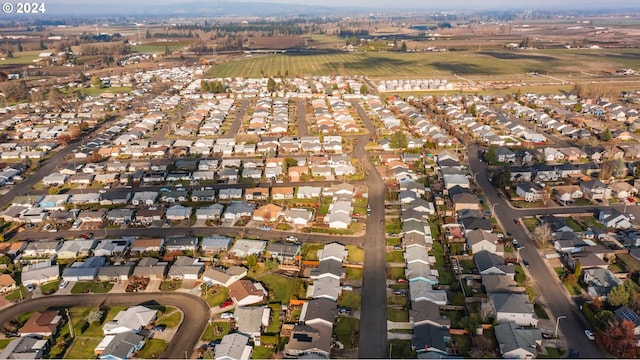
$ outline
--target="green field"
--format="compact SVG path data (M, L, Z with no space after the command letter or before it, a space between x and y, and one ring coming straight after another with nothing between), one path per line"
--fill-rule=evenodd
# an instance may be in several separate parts
M561 76L565 79L571 75L580 75L581 71L602 75L601 71L613 71L621 67L635 67L640 59L640 49L613 49L599 50L577 49L517 51L496 50L404 53L398 52L384 52L352 53L342 52L323 54L301 54L291 53L256 57L218 64L207 75L211 77L242 76L247 77L261 77L262 73L273 76L279 72L297 76L312 75L365 75L371 77L398 77L398 73L404 76L435 76L442 77L478 75L485 77L493 76L495 80L507 80L502 76L507 75L509 80L522 80L529 82L550 81L549 77L527 77L528 72Z
M141 45L135 45L131 47L132 52L149 53L164 53L167 47L170 51L174 51L185 47L185 44L181 44L178 42L168 42L164 43L158 42L160 43L153 43Z
M5 60L0 60L0 65L20 65L33 64L34 60L38 59L38 55L43 52L46 52L48 50L36 51L13 52L13 58L6 58L5 54L2 55L5 56Z

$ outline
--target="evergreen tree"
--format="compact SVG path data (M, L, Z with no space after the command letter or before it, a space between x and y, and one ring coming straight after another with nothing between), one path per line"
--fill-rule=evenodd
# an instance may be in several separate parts
M267 90L270 92L275 92L277 89L277 85L274 79L273 78L269 78L267 82Z
M611 130L608 128L606 128L600 135L600 140L604 141L608 141L612 140L613 136Z
M483 156L485 161L488 163L486 164L492 165L496 164L498 161L498 157L496 153L495 146L491 145L485 152Z

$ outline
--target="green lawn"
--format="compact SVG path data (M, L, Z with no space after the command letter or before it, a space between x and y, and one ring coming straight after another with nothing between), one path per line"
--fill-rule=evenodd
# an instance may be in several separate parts
M165 340L159 339L146 339L144 347L140 350L137 357L143 359L154 359L159 357L166 349L168 344Z
M35 51L27 51L19 52L17 51L13 53L13 58L5 58L5 60L0 61L0 65L20 65L33 64L33 60L38 59L38 55L42 52L37 50Z
M399 250L400 251L395 251L387 252L386 255L386 262L393 262L397 263L404 262L403 251Z
M65 358L70 359L92 359L96 357L94 350L97 345L102 341L104 337L90 337L82 335L75 338L75 339L65 356Z
M174 308L169 308L166 313L159 318L156 322L157 325L164 325L168 328L174 328L178 326L182 318L182 312Z
M290 300L292 291L293 289L294 279L275 274L269 274L257 279L265 284L265 287L270 291L269 301L272 302L286 303Z
M387 318L389 321L398 322L407 322L409 319L409 314L408 310L400 310L392 308L388 308L387 311Z
M229 333L229 322L214 322L208 325L202 335L201 340L206 341L210 341L220 339L225 335ZM220 330L216 334L216 329Z
M564 355L564 351L561 350L557 348L549 347L545 347L547 354L548 355L538 355L538 358L558 359L562 358Z
M347 279L352 280L362 280L363 278L363 269L361 268L353 268L350 267L346 268L346 275Z
M228 288L224 287L219 287L216 292L212 292L212 289L209 289L210 295L209 293L206 300L210 307L214 307L218 306L223 303L227 298L228 300Z
M462 272L467 273L471 273L476 267L474 261L469 259L462 259L464 260L460 260L459 262Z
M361 305L361 295L352 291L344 291L338 300L338 306L342 306L350 308L354 310L360 309Z
M269 324L266 330L266 333L275 334L279 333L281 324L281 312L280 305L278 304L273 304L270 306L272 310L271 313L271 318L269 322Z
M538 303L535 303L534 308L535 313L538 318L548 320L549 318L543 306Z
M394 238L386 238L386 244L387 246L391 246L400 245L401 243L401 238L397 237L392 237Z
M14 339L0 339L0 349L3 349L7 347L7 345Z
M634 258L628 254L618 254L617 257L625 264L626 268L630 270L630 272L636 272L640 271L640 262L639 262Z
M160 286L160 290L163 291L174 291L181 287L182 285L182 281L168 280L166 280L161 282Z
M408 300L407 296L403 295L395 295L395 294L388 297L387 298L387 304L390 306L405 306L408 304Z
M60 281L54 281L41 285L41 290L43 294L47 295L55 293L59 288L59 285Z
M24 286L19 287L4 297L8 301L18 301L26 298L28 294L28 292Z
M107 293L113 288L113 284L108 282L77 282L71 290L71 294L95 293Z
M589 217L585 217L582 219L585 226L594 229L598 229L603 230L607 228L593 216L587 216Z
M522 222L529 232L533 232L535 228L539 225L539 223L537 219L532 217L526 217L528 218L524 218L521 220Z
M444 259L444 251L443 247L441 243L437 241L434 241L432 249L432 253L431 255L435 257L436 261L435 267L440 268L441 268L445 266Z
M273 353L273 349L270 347L258 346L254 346L253 351L251 358L254 359L269 359L272 357Z
M581 224L573 218L569 216L568 216L566 217L565 218L565 223L575 231L578 232L585 230Z
M416 358L416 354L413 352L410 340L390 340L388 348L391 353L389 358L394 359L407 359Z
M347 245L345 250L348 250L348 256L347 260L350 262L356 263L360 263L364 262L364 249L361 248L353 245Z
M304 243L301 249L301 254L304 260L317 261L318 259L317 254L317 249L321 249L325 246L323 244L313 243Z
M389 267L388 269L387 267L388 277L389 279L393 279L396 280L400 278L405 278L405 268L403 267Z
M351 317L343 317L341 316L336 319L334 326L334 333L338 338L339 341L344 345L345 349L350 349L358 346L358 336L357 332L359 332L359 319Z

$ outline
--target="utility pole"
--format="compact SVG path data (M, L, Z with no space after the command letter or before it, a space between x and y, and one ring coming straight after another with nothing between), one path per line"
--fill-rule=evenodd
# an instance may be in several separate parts
M65 308L66 313L68 320L69 329L70 333L70 337L72 338L76 337L74 335L74 331L72 321L68 308Z

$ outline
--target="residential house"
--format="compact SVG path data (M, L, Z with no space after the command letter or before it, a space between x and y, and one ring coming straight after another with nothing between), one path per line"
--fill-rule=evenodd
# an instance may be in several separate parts
M532 328L524 328L513 322L507 322L498 324L494 326L495 334L498 344L498 348L503 358L510 359L517 359L536 358L538 354L536 349L542 346L542 334L540 329Z
M512 266L506 265L502 256L493 253L485 250L480 250L482 251L475 252L473 258L477 268L480 275L515 275L515 271Z
M94 256L102 256L109 257L115 255L121 255L127 250L131 243L131 240L123 238L124 239L104 239L99 241L93 250Z
M135 268L133 272L133 276L141 278L156 279L164 279L167 271L167 262L160 262L158 259L149 257L143 257L138 263Z
M51 240L49 241L29 241L23 251L23 257L44 257L49 258L57 254L57 250L61 245L62 242L55 240Z
M32 336L49 337L56 334L59 326L62 322L62 316L60 316L57 310L52 310L48 311L38 311L34 312L20 329L18 332L20 336Z
M113 265L106 265L101 267L98 271L97 277L98 281L121 282L128 281L130 276L133 272L135 265L131 263L123 263L125 264Z
M249 336L253 340L256 345L260 345L260 338L263 328L266 328L269 324L271 312L271 308L266 306L254 307L241 306L236 308L234 312L234 317L236 321L236 325L239 333Z
M467 243L473 254L475 254L483 250L488 251L494 254L502 256L504 252L504 246L499 242L499 238L496 234L482 230L472 230L466 234Z
M247 275L247 269L241 266L232 266L228 268L216 267L207 269L203 274L202 281L210 285L220 285L225 287L229 287L232 284L241 279Z
M129 359L145 345L144 336L137 334L128 332L112 335L106 335L93 351L101 359L118 360Z
M523 198L528 202L533 202L537 201L542 200L543 196L543 188L539 185L535 183L531 182L525 182L521 183L518 183L516 187L516 193Z
M62 278L66 281L74 282L79 281L93 281L96 279L99 270L106 262L104 257L91 257L83 261L79 261L75 262L70 266L65 269L62 274Z
M612 288L613 288L623 283L614 273L607 269L597 268L592 268L583 270L583 281L586 286L587 292L593 299L597 297L603 300L605 300Z
M436 289L435 290L431 284L425 281L414 281L409 283L409 295L412 302L429 301L443 306L447 304L447 294L445 290Z
M0 294L5 293L12 291L16 289L16 283L13 277L9 274L0 274Z
M267 295L268 295L261 283L254 283L250 280L239 280L229 285L229 296L237 306L245 306L257 303L262 302Z
M582 182L580 185L580 187L585 196L586 197L595 200L602 200L607 199L611 197L611 188L598 179L594 179L594 180Z
M556 186L552 187L552 194L554 195L555 199L564 204L569 205L574 203L576 199L582 198L584 194L583 193L578 185L564 185L560 186Z
M319 298L323 298L328 299L332 301L336 301L342 293L342 286L340 286L340 280L336 279L335 276L327 276L316 279L307 291L312 293L311 297L315 299Z
M419 301L411 304L411 309L409 313L410 319L409 317L410 322L417 326L425 324L429 324L440 327L450 328L451 322L448 318L440 313L439 305L429 301Z
M286 242L273 242L266 247L266 251L269 253L272 258L276 258L280 263L287 262L293 262L296 257L300 254L301 246L298 244L294 244Z
M239 333L232 333L224 336L222 339L220 344L216 345L215 350L215 360L250 360L253 348L249 343L249 337Z
M171 279L176 280L198 280L203 269L203 264L198 259L194 259L188 256L180 256L175 260L173 264L169 269L167 276Z
M516 293L492 293L489 297L496 321L499 323L504 322L512 322L520 326L533 326L533 327L537 326L538 319L534 311L533 305L529 301L528 295Z
M482 210L482 207L477 196L468 192L461 192L463 193L456 194L451 197L454 204L454 210L457 211L466 209L475 210Z
M217 253L221 251L227 251L234 239L228 237L222 236L208 236L203 238L200 247L203 252L208 254Z
M35 285L39 285L47 283L54 281L58 279L60 274L58 264L52 265L50 261L46 261L27 265L23 267L21 274L21 280L24 285L32 284Z
M151 324L156 320L157 315L157 311L143 306L139 305L137 306L130 307L125 310L121 311L115 316L113 320L106 322L102 327L104 335L110 335L130 332L137 333Z
M280 216L282 214L283 208L279 206L272 204L268 204L261 206L255 210L253 214L252 219L256 221L269 222L273 222L277 220Z
M627 229L631 227L630 219L628 215L622 214L615 209L611 209L609 210L604 210L600 211L598 219L600 222L608 228L619 229Z
M245 258L249 255L257 255L261 254L265 250L267 242L261 240L239 239L235 243L229 251L229 253L239 258Z
M5 359L39 359L43 358L48 346L48 340L39 337L21 336L10 341L0 354L0 358Z
M198 242L198 238L193 236L183 235L173 235L165 237L164 244L165 249L167 252L180 251L193 251L197 250Z
M325 359L329 359L332 343L332 326L324 324L315 324L311 325L299 324L293 327L289 342L285 345L284 352L287 357L297 358L303 358L307 357Z
M159 252L162 250L164 243L164 238L154 238L150 239L146 238L135 238L131 244L130 251L136 253L155 252Z
M313 212L309 210L300 208L292 208L285 211L283 215L285 220L286 221L295 225L308 226L313 219Z
M57 251L57 255L58 259L74 259L78 257L85 257L89 256L92 250L96 246L96 241L92 239L77 239L75 240L67 240L63 242L60 247Z
M419 358L422 356L426 356L429 358L440 358L448 354L447 344L451 341L451 336L448 328L429 324L423 324L414 327L411 342L412 349L414 349L417 353Z
M331 259L341 262L347 257L348 253L344 245L337 242L333 242L326 245L323 249L319 249L317 252L318 260L321 261Z
M303 304L302 310L299 319L308 325L323 324L332 327L338 314L337 303L328 299L323 298L319 298L308 301Z

